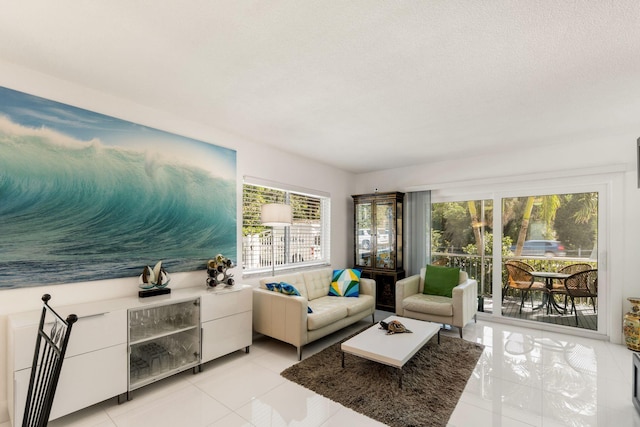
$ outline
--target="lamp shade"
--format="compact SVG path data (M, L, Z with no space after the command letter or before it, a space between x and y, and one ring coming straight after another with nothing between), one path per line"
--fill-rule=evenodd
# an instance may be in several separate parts
M261 206L261 223L265 226L289 226L292 222L292 210L290 205L282 204L266 204Z

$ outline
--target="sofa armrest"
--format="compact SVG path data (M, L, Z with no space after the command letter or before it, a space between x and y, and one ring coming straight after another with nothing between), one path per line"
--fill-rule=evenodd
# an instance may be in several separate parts
M397 281L395 286L396 308L396 314L401 316L403 312L402 307L402 303L404 299L410 296L418 293L420 280L420 275L413 275Z
M375 299L376 293L376 283L374 279L366 278L362 278L361 276L360 280L360 284L359 291L360 293L373 296Z
M454 319L454 324L460 324L465 325L474 318L477 312L478 301L477 300L477 281L474 279L467 279L466 281L453 288L452 292Z
M256 332L272 337L299 347L307 343L307 318L308 300L302 296L292 296L259 288L253 288L253 327Z

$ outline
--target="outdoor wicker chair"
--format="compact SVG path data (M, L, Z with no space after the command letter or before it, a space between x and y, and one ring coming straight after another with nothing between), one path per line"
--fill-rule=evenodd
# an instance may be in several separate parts
M582 271L591 270L592 266L586 263L574 263L561 268L558 271L558 273L568 274L570 275ZM568 295L564 284L564 279L553 282L553 287L552 292L555 294L560 294L564 295L565 313L566 311Z
M575 273L565 279L564 284L568 295L571 301L572 311L574 312L576 321L576 327L578 324L578 319L577 310L575 306L575 298L587 297L591 299L594 307L594 314L596 311L596 304L595 300L597 297L598 288L597 290L598 270L596 269L589 269L591 270L582 271Z
M535 270L532 266L525 262L517 260L510 260L505 262L505 266L508 264L514 265L519 267L525 270L531 272ZM503 285L502 292L502 301L504 301L504 299L509 290L512 288L509 284L509 275L507 275L507 279Z
M508 281L509 288L519 290L521 295L520 313L524 305L525 296L529 295L531 299L531 303L533 308L533 292L536 291L546 292L547 289L544 283L535 281L533 276L530 272L519 266L514 264L506 263L505 266L509 274Z

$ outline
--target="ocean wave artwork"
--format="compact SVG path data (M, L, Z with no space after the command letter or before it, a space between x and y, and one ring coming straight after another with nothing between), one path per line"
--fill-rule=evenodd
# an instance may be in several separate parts
M168 273L205 269L207 260L219 253L231 259L236 257L237 242L236 235L236 151L0 87L0 289L35 286L138 276L144 267L161 260Z

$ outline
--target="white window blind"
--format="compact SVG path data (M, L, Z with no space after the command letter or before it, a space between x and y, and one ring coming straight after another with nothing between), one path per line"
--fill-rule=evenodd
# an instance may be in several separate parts
M268 186L245 183L243 187L243 238L242 251L243 271L247 273L272 271L272 249L276 271L310 265L329 264L330 242L330 198L323 195L315 195ZM288 227L263 227L260 218L261 205L268 203L281 203L291 205L293 214L292 225Z

